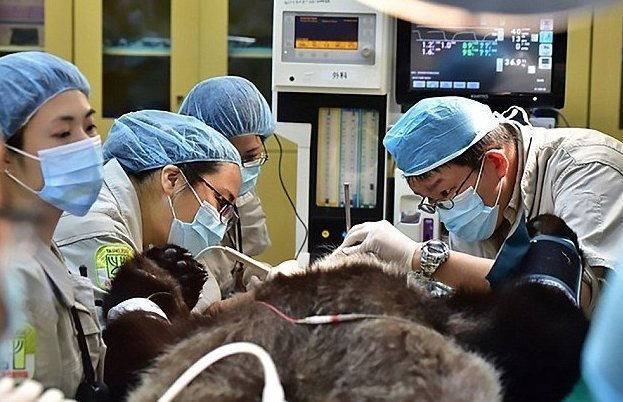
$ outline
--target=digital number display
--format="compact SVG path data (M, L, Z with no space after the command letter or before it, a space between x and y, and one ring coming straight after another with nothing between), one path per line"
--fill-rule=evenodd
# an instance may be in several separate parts
M498 24L486 24L444 27L440 26L433 27L412 24L411 35L411 73L410 91L434 89L451 93L455 91L467 92L472 91L486 93L550 93L552 89L552 71L554 18L540 17L528 24L520 26L509 26L502 22Z

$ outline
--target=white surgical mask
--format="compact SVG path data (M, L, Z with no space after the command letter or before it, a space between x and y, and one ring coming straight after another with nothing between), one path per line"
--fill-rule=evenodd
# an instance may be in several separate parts
M450 209L438 209L440 219L450 232L467 241L472 242L487 239L492 235L496 227L499 210L499 201L502 187L501 184L494 206L491 207L486 205L480 196L472 186L454 198L454 207ZM483 159L476 184L476 188L478 188L482 173L484 164L484 157Z
M183 222L176 218L171 198L169 196L169 203L173 216L173 220L169 234L168 242L174 244L184 247L194 256L198 255L202 250L210 246L218 245L224 237L227 227L227 223L220 222L220 215L216 208L207 202L200 199L193 187L187 184L200 205L192 223Z
M261 166L257 165L259 166L245 167L241 168L242 179L242 183L239 194L243 195L251 191L255 188L261 170Z
M36 191L28 186L6 169L5 173L13 180L27 190L37 195L45 201L59 209L77 216L84 216L98 197L103 181L103 159L101 141L100 137L96 136L72 143L38 151L38 157L6 144L6 148L22 155L40 162L44 183L43 189Z

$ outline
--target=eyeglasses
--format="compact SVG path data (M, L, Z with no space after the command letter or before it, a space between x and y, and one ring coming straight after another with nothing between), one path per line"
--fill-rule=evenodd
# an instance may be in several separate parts
M268 158L268 154L264 144L262 141L262 146L263 150L260 154L258 158L252 160L244 161L242 162L242 166L246 168L254 167L263 165L267 162Z
M453 199L457 196L469 178L475 170L475 168L472 168L467 176L461 183L455 192L452 198L432 203L424 202L429 199L424 196L418 206L418 209L431 214L435 213L437 208L444 210L449 210L453 208L455 204Z
M219 211L219 218L221 223L228 223L234 215L238 218L235 205L229 201L212 186L205 179L201 178L204 184L213 191L218 202L221 207Z

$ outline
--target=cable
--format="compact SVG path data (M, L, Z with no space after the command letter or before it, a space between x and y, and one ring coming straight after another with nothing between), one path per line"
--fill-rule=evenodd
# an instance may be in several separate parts
M565 123L566 127L571 127L570 123L569 122L562 112L561 112L558 110L556 110L557 114L562 118Z
M237 249L242 253L244 253L243 246L243 240L242 233L241 220L239 217L236 222L236 229ZM236 206L234 204L234 209L237 215L239 216L238 210Z
M264 374L265 382L262 394L262 402L285 402L285 394L281 385L276 367L270 355L262 348L255 344L247 342L236 342L221 346L211 351L204 355L186 370L167 390L156 402L170 402L191 382L202 372L211 365L220 360L231 355L241 353L252 354L258 358L264 370Z
M239 213L237 208L235 204L234 205L235 216L231 219L235 219L235 223L231 225L232 220L228 223L228 227L226 234L232 246L232 248L236 249L242 253L242 237L241 222ZM243 266L238 262L234 260L233 266L229 270L234 280L234 289L237 290L244 291L244 286L242 286L242 278ZM233 237L231 232L232 232L231 228L235 228Z
M234 208L235 214L229 222L227 227L226 234L233 248L237 249L238 251L243 252L242 245L242 236L241 221L237 206L234 203ZM232 236L232 230L233 228L234 235Z
M282 164L283 150L282 145L277 134L275 134L274 137L277 142L279 148L278 173L279 179L283 190L294 212L296 217L303 227L305 231L305 235L303 240L295 255L295 259L298 259L299 256L306 242L307 242L309 230L303 219L300 216L293 201L286 188L282 175Z
M281 318L288 322L293 324L314 325L334 324L338 323L363 320L368 319L383 319L396 321L409 324L414 324L413 321L400 317L377 314L353 313L346 313L326 315L315 315L302 318L296 318L289 316L270 303L262 301L255 301L259 304L263 305L272 311Z

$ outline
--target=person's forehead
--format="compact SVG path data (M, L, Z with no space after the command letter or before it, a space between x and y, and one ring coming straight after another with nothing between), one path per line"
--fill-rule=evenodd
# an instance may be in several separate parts
M40 121L46 123L57 120L60 117L68 117L81 119L87 115L92 109L86 96L81 92L77 90L69 90L59 94L42 104L39 109L35 113L30 120ZM68 121L68 118L63 119Z
M219 193L230 201L234 199L234 194L238 192L233 190L240 186L241 181L240 170L236 164L232 163L224 163L219 166L217 171L213 173L203 175L202 178L215 188Z
M260 136L256 134L250 134L244 135L230 138L230 140L237 149L242 152L246 152L260 148L262 147L262 142Z
M448 165L432 172L424 178L418 179L413 178L407 181L411 189L418 194L424 195L444 190L444 187L456 180L460 167L456 165Z

